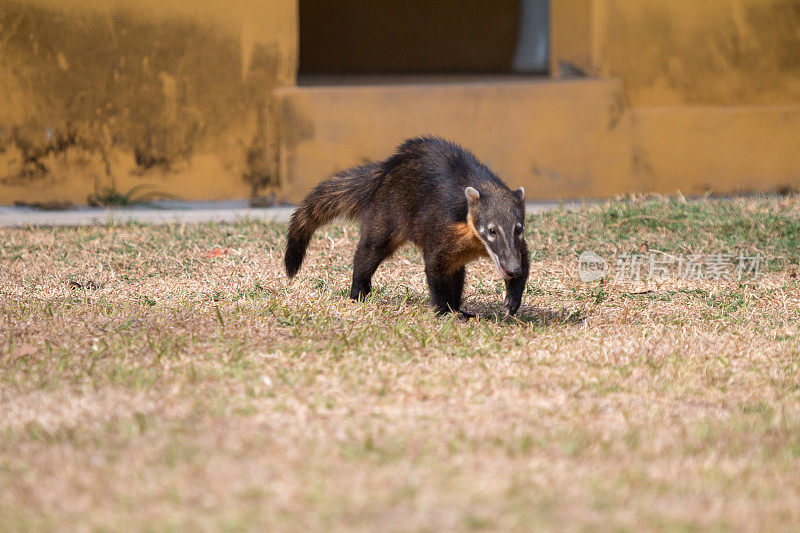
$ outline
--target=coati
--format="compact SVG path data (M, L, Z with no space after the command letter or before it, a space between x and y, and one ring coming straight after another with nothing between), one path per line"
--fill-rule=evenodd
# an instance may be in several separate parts
M301 266L312 234L320 226L339 216L361 221L360 237L353 261L353 276L350 297L357 300L371 293L371 279L378 266L405 242L410 241L421 249L433 305L438 315L456 311L467 317L473 316L460 310L465 277L465 265L480 257L490 257L506 282L504 306L508 315L518 311L529 271L528 249L524 236L524 189L511 190L469 151L449 141L434 136L406 140L393 155L384 161L356 167L334 174L317 185L304 199L291 218L284 261L288 277L293 278Z

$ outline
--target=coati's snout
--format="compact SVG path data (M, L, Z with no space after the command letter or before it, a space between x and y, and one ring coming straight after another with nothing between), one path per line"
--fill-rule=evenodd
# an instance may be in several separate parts
M468 219L502 276L508 280L523 275L522 245L524 237L524 189L521 187L512 193L505 188L483 193L472 187L466 187L465 192L468 205Z

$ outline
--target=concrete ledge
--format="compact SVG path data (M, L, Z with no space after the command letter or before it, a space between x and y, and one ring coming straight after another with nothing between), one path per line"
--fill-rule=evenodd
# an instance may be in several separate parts
M512 187L523 185L530 198L601 198L631 192L702 194L709 191L717 194L764 193L800 189L800 105L626 107L618 81L597 79L559 81L523 81L438 85L289 88L278 92L281 133L280 155L283 186L290 201L297 201L329 173L364 162L384 159L404 138L432 134L450 138L469 148Z
M458 142L470 149L512 187L523 185L530 197L551 198L606 197L638 188L634 180L630 122L619 81L608 79L559 81L518 81L464 84L342 87L299 87L279 89L276 93L279 112L281 176L289 201L296 202L321 179L332 172L370 160L379 160L388 156L403 139L424 135L439 135Z
M62 211L46 211L23 207L0 207L0 227L53 226L85 226L132 223L153 224L218 222L229 223L245 219L254 219L270 222L287 222L294 208L289 206L266 208L248 208L246 201L231 201L227 202L174 202L159 206L105 209L101 208L84 208Z
M165 224L176 223L187 224L211 222L230 223L246 219L254 219L269 222L287 223L295 206L285 206L265 208L249 208L245 201L226 201L224 202L164 202L156 203L157 207L139 207L110 209L94 208L80 208L62 211L46 211L25 207L12 207L0 206L0 227L55 226L88 226L131 223L154 224ZM525 207L528 213L536 213L558 208L575 209L581 204L573 202L528 202Z

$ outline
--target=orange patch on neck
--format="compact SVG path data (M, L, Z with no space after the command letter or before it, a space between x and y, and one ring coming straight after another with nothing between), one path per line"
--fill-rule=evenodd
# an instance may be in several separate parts
M471 214L472 213L468 213L466 223L473 233L476 239L477 238L480 240L478 233L475 227L473 218Z
M457 241L463 245L472 244L473 241L483 247L483 243L479 237L472 218L468 214L466 222L458 223L453 226L454 231Z
M479 237L472 218L468 215L466 222L454 224L452 227L454 235L454 251L453 249L451 268L453 269L457 268L480 257L484 257L488 256L485 246Z

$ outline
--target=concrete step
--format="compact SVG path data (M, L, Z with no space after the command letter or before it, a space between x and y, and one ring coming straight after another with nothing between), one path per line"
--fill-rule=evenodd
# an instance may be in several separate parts
M524 186L529 198L555 198L606 197L635 189L630 113L624 104L620 82L613 79L554 80L521 80L517 78L505 82L494 79L488 82L362 86L290 87L276 91L280 137L281 178L290 202L296 202L326 175L351 166L385 158L406 138L427 135L442 136L466 146L486 163L511 187Z

